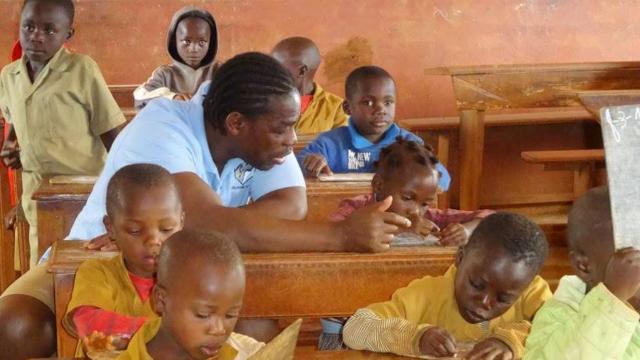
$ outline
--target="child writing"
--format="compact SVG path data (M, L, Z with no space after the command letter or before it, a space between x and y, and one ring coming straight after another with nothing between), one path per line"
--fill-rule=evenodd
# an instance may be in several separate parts
M317 134L338 127L347 125L348 118L342 107L343 99L338 96L327 91L313 80L321 62L321 57L317 46L312 40L302 37L291 37L281 40L271 51L272 56L286 68L295 80L296 86L301 96L301 115L295 126L296 134Z
M110 335L121 335L125 340L120 344L109 344L116 348L123 348L132 335L147 319L156 317L150 298L161 244L172 234L180 230L183 225L183 213L177 188L170 173L160 166L148 164L136 164L123 167L114 174L108 185L106 205L107 211L104 221L109 235L121 251L119 255L110 259L99 259L86 261L79 268L76 275L72 296L64 323L68 330L83 340L88 349L95 348L94 342L102 342ZM79 346L78 355L82 354Z
M0 153L3 163L10 168L22 168L22 186L21 205L29 225L30 262L32 266L36 263L38 251L36 206L32 196L40 185L43 175L96 175L102 170L106 154L125 119L109 90L96 63L87 56L69 52L62 46L73 36L74 4L72 0L24 0L20 21L20 42L23 52L21 59L11 63L3 68L0 74L0 109L11 128Z
M345 93L346 99L343 105L345 112L350 116L348 126L337 128L321 134L296 156L303 170L309 175L316 176L322 173L326 174L354 172L374 172L374 162L378 159L380 150L393 142L399 136L422 144L424 142L417 136L400 128L394 123L396 94L395 82L389 73L380 67L372 66L358 67L347 76L345 87ZM442 190L447 190L450 183L450 177L445 167L438 163L437 168L441 174L439 185Z
M158 282L153 291L153 300L156 309L162 317L146 323L136 334L129 344L127 350L117 359L133 359L137 360L192 359L245 360L265 345L253 339L233 332L242 306L245 288L245 273L241 255L235 243L219 233L191 231L184 230L173 235L163 244L160 254L157 277Z
M156 69L148 80L134 91L134 100L136 108L140 109L145 106L148 101L158 97L164 97L170 99L188 100L193 96L204 81L211 80L211 76L217 67L214 61L217 51L217 28L213 16L207 11L190 6L186 6L174 14L169 29L167 37L167 46L169 54L174 61L168 65L162 65Z
M548 246L541 229L534 223L520 215L508 213L495 213L482 220L471 236L468 243L459 249L455 263L444 275L435 277L429 276L411 282L407 287L397 290L389 301L373 304L359 310L349 319L344 328L344 343L353 349L395 353L406 356L451 357L458 352L457 342L478 342L467 355L467 359L512 359L522 357L526 337L534 314L551 294L547 283L537 275L547 255Z
M640 257L640 251L629 248L615 250L608 188L601 187L592 189L575 202L569 214L568 227L569 256L576 274L562 277L552 298L547 301L538 312L532 326L531 333L526 343L524 359L548 360L563 359L640 359L640 353Z

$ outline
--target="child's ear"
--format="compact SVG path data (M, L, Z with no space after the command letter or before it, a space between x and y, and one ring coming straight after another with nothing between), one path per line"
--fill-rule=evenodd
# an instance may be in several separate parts
M569 258L572 265L576 273L576 275L588 284L592 283L593 277L592 268L589 265L589 261L587 256L581 252L572 249L569 253Z
M227 115L225 122L225 127L227 131L230 135L235 135L235 136L239 135L244 128L246 124L245 120L246 120L244 116L238 112L232 112Z
M299 77L303 77L308 73L309 69L307 65L303 64L303 65L299 67L298 73L297 76Z
M162 315L166 306L166 291L161 285L157 284L153 288L152 292L152 296L155 312L161 315Z
M458 269L464 257L465 248L464 246L460 246L457 251L456 255L455 264Z
M103 218L103 223L107 231L107 233L109 237L111 240L115 240L116 237L115 236L113 227L111 223L111 221L108 215L105 215Z
M70 28L67 35L66 39L67 41L71 39L75 33L75 29L72 27L70 27Z
M374 196L378 196L382 193L383 181L381 177L376 173L373 178L372 181L372 189ZM377 197L375 201L378 201Z
M343 100L342 106L343 110L347 115L351 115L350 105L349 104L347 100L345 100L344 102Z

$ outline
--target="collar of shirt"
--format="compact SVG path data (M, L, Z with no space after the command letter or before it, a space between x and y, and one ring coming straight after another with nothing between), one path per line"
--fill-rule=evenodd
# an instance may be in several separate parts
M370 147L377 144L373 143L359 133L352 121L349 117L348 131L350 135L353 147L359 150ZM390 140L393 141L400 133L400 129L394 122L389 128L383 135L378 144L387 144Z
M56 53L48 62L42 70L41 75L47 69L59 71L64 71L70 66L69 61L67 61L69 52L62 46ZM26 72L27 59L26 55L23 54L20 60L20 66L15 67L13 71L14 74L18 74L24 71Z

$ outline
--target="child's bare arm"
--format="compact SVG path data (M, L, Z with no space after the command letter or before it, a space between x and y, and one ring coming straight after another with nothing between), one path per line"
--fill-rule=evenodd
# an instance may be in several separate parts
M101 140L103 143L107 152L109 151L112 145L120 131L124 128L125 124L116 127L100 135Z

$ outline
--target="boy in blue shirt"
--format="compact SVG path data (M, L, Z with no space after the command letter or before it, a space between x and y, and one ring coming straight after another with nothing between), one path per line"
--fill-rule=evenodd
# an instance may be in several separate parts
M348 126L334 129L321 134L296 156L303 170L307 175L316 176L320 174L374 172L374 163L378 160L381 149L393 143L398 136L422 144L423 140L414 134L398 127L394 122L396 93L395 82L388 72L378 66L363 66L352 71L347 78L345 86L345 93L346 99L343 105L344 111L350 116ZM446 192L450 184L450 177L446 169L442 164L438 163L436 167L441 174L438 186Z

